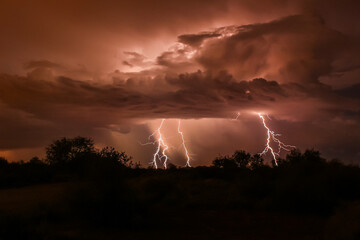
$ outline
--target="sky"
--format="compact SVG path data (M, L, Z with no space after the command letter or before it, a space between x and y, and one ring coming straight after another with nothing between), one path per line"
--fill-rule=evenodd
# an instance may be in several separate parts
M295 0L253 1L248 0L150 1L145 0L101 1L89 0L39 1L3 0L0 6L0 154L11 161L28 160L34 156L44 157L45 147L57 138L81 136L94 138L98 148L110 145L133 156L135 161L147 167L157 146L145 143L157 140L148 138L159 126L162 119L166 119L161 130L167 144L170 162L183 166L186 160L177 124L181 119L181 128L193 165L208 165L218 155L232 154L236 150L243 149L254 154L265 148L267 133L257 113L267 115L266 122L271 129L280 134L279 139L302 150L314 148L330 159L337 158L349 163L359 164L360 158L360 36L359 17L360 3L356 1Z

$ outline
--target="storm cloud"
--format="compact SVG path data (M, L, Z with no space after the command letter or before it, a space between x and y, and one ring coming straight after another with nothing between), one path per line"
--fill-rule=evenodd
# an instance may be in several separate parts
M290 141L302 148L315 147L334 157L343 156L355 162L359 157L357 144L360 140L360 100L357 93L360 75L359 42L360 31L347 27L356 20L356 14L344 4L321 1L288 1L278 0L270 4L266 1L205 1L159 2L152 4L146 1L118 2L109 1L99 10L94 1L86 2L87 7L75 14L71 11L82 8L85 2L79 1L75 5L65 2L60 11L56 10L57 4L24 4L20 10L15 3L6 2L7 14L3 13L1 28L9 35L0 41L1 56L0 93L0 148L4 151L41 148L55 138L63 136L84 135L99 138L102 144L115 144L132 149L130 153L146 158L135 145L151 133L152 123L158 119L183 119L189 122L184 128L192 142L192 151L197 153L198 164L207 164L215 152L207 151L205 146L218 146L218 153L228 152L238 148L246 148L255 152L261 140L261 129L256 128L256 111L271 115L273 126L285 132ZM221 135L233 144L223 146L199 127L196 135L195 121L205 121L208 131L217 132L219 126L208 121L216 122L221 120L224 124ZM238 125L226 122L238 112L242 114ZM15 22L11 14L15 12L23 23ZM234 133L241 130L244 137L249 141L242 140ZM98 24L90 19L97 16ZM48 20L48 26L44 24L44 19Z

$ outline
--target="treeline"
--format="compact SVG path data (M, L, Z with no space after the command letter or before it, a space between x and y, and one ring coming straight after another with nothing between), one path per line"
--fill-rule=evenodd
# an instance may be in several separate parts
M42 184L47 190L55 188L53 184L46 184L56 182L59 193L52 203L34 210L17 216L10 214L0 216L0 238L9 239L96 239L90 237L98 233L114 234L113 238L134 239L147 239L151 236L157 239L167 239L175 232L183 239L192 239L200 235L195 239L226 239L358 239L360 235L360 228L354 224L360 216L360 170L358 166L346 165L336 160L328 161L322 157L318 151L310 150L303 152L294 149L283 159L279 159L277 167L265 164L260 155L252 155L244 151L236 151L232 156L217 156L209 167L180 168L173 166L163 169L140 168L129 156L110 147L95 149L92 139L77 137L56 140L46 148L46 157L42 160L35 158L25 163L8 163L5 159L0 160L0 187L5 188ZM190 232L194 234L189 237L185 236ZM107 239L102 236L97 239Z
M55 141L46 147L46 155L45 159L41 159L34 157L27 162L22 161L18 162L9 162L4 158L0 156L0 188L9 187L17 187L48 182L54 182L69 181L80 178L93 177L100 175L132 168L136 168L140 165L133 162L131 157L124 152L120 152L111 147L105 147L101 149L96 149L94 142L91 138L78 137L72 138L64 138Z
M276 164L274 160L271 161L271 167L287 168L300 167L306 167L304 166L315 168L322 166L334 165L339 166L344 165L341 161L337 159L333 159L329 161L322 157L321 156L320 152L313 149L306 149L303 153L297 149L293 149L286 155L285 159L281 158L277 158ZM236 150L232 156L220 156L215 159L212 163L213 167L229 169L240 168L245 169L249 169L254 170L259 168L270 167L269 165L265 165L263 159L260 154L256 154L252 155L243 150Z
M112 147L105 147L101 149L96 149L93 139L78 136L74 138L62 138L55 141L46 147L46 156L43 160L36 156L27 161L13 162L9 163L5 158L0 156L0 168L16 168L21 166L28 167L39 167L50 166L59 168L66 167L69 171L80 170L76 168L90 166L95 164L116 166L126 168L140 168L140 163L134 163L131 156L128 156L125 152L121 152ZM253 155L243 150L236 150L233 155L217 156L212 162L211 167L229 169L239 168L255 169L269 166L264 164L264 159L258 154ZM343 165L343 163L336 159L328 161L320 156L320 152L312 149L308 149L302 154L297 148L288 153L285 159L278 158L276 167L288 167L296 165L311 164L332 164ZM168 168L172 169L180 167L170 163ZM275 162L271 161L271 166L275 167Z
M95 148L94 141L90 138L81 137L69 138L64 137L55 141L46 147L46 156L43 160L35 157L26 162L22 161L18 162L9 162L4 158L0 157L0 188L12 187L16 187L48 182L53 182L70 181L75 179L92 178L100 177L104 175L120 174L124 177L131 175L132 176L139 174L151 174L156 170L149 167L145 168L141 168L139 163L135 163L132 158L124 152L118 151L112 147L105 147L101 149ZM327 161L326 159L322 158L319 151L311 150L307 150L303 153L296 149L290 152L284 159L278 158L276 167L273 160L270 165L264 163L264 159L258 154L253 155L243 150L235 151L233 155L229 156L219 156L214 159L211 166L186 169L169 163L167 170L162 169L158 169L156 173L163 172L168 173L176 171L196 172L208 167L208 171L213 171L220 175L224 171L228 172L235 171L247 170L255 172L266 171L281 172L283 168L287 170L292 169L306 169L310 172L317 170L332 168L343 169L359 169L355 166L347 166L338 160Z

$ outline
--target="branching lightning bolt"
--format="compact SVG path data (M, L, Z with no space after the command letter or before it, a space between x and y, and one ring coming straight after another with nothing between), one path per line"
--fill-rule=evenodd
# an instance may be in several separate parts
M165 142L164 138L161 132L161 130L166 119L162 119L162 120L159 127L148 137L149 141L149 142L140 145L147 145L152 144L157 146L156 149L155 153L153 154L153 158L150 163L156 170L158 167L158 160L160 163L162 162L165 169L167 168L167 162L169 158L167 154L166 153L169 148L169 147ZM185 143L183 131L182 133L181 128L181 120L178 120L178 133L180 134L182 142L182 145L185 151L186 160L186 164L185 167L191 167L190 162L191 158ZM151 138L155 139L155 141L150 141Z
M169 147L168 146L165 142L163 137L161 133L161 129L165 121L165 119L162 119L161 123L158 129L153 133L149 136L149 141L151 137L156 139L155 135L159 136L158 137L157 140L153 142L149 142L148 144L156 144L157 146L156 152L154 153L153 158L153 159L150 164L154 166L156 170L158 168L157 161L158 160L161 162L163 159L163 164L165 169L167 168L167 164L168 156L166 155L166 151L167 151ZM162 148L162 152L161 150Z
M265 119L261 113L257 113L260 118L261 119L264 126L267 131L267 140L265 149L259 154L262 155L263 155L270 151L275 162L275 165L278 166L278 162L276 157L279 156L282 149L288 151L290 151L290 148L296 148L296 147L291 145L287 145L281 142L277 137L281 135L279 134L274 133L274 131L270 130L270 129L267 125ZM270 145L271 144L271 140L276 143L277 143L278 147L278 151L276 153L274 150Z
M187 161L185 167L191 167L190 162L190 158L187 148L185 144L184 135L183 137L183 132L180 130L181 120L178 120L178 132L181 136L182 141L182 145L185 151L186 159Z
M260 113L256 113L262 121L264 127L267 131L267 137L265 146L264 150L260 154L261 156L264 155L270 151L273 158L276 166L278 166L278 162L277 157L279 157L281 150L290 151L291 148L296 148L296 146L290 145L285 144L278 139L277 137L282 135L276 133L269 128L266 123L265 117ZM165 141L161 132L165 119L162 120L159 127L148 137L150 139L154 137L155 141L146 143L141 145L153 144L157 146L151 162L149 163L157 169L158 165L157 161L162 162L165 169L167 168L167 162L169 158L166 153L169 148ZM191 167L190 162L191 158L189 152L185 143L184 135L181 129L181 120L178 120L178 134L180 134L182 142L182 146L185 152L186 162L185 167ZM271 142L277 143L278 150L276 151L271 146ZM236 117L231 120L238 120L240 113L237 113ZM270 121L271 120L269 116L266 115Z

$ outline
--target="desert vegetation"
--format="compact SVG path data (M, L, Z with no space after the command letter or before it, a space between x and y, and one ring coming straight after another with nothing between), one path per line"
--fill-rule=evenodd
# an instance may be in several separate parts
M143 168L125 153L110 147L96 149L93 140L89 138L77 137L59 139L47 146L45 159L33 158L26 162L9 163L5 158L0 158L0 239L196 239L358 239L360 235L360 170L358 166L347 165L338 160L325 160L317 150L293 150L283 159L279 159L279 166L265 164L260 155L253 155L242 150L236 151L230 156L219 156L214 159L211 166L202 166L191 168L185 168L172 165L165 169Z

